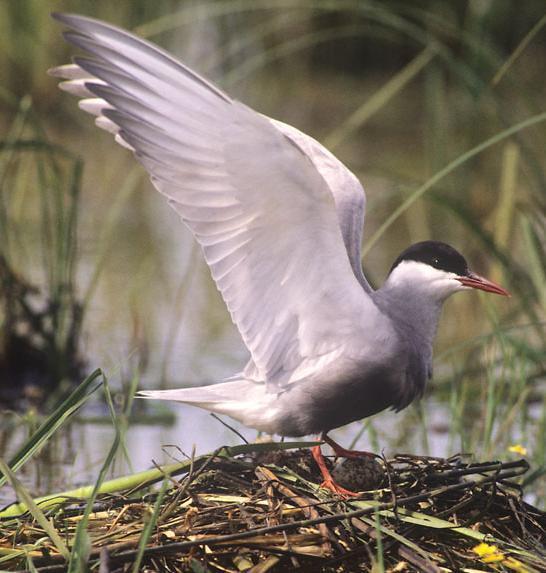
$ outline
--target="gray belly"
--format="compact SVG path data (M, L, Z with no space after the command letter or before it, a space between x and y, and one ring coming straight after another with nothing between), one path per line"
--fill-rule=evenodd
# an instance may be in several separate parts
M341 380L312 380L300 382L278 396L282 412L278 420L278 434L289 436L298 436L326 432L354 421L368 417L390 407L397 407L401 389L405 382L405 369L391 368L377 368L360 375L356 374Z

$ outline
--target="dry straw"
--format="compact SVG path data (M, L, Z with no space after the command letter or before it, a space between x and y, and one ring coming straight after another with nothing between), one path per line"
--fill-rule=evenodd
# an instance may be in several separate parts
M546 519L543 513L524 502L517 485L510 481L528 470L526 461L473 463L460 456L447 459L406 456L381 461L383 471L379 483L356 499L343 500L319 488L320 478L308 450L288 450L291 444L242 445L180 464L182 476L169 475L157 467L155 480L164 483L159 492L151 490L149 472L139 487L97 496L90 511L87 502L64 497L44 513L58 534L54 540L32 511L0 522L0 567L7 570L66 571L67 562L56 541L60 537L73 552L77 527L88 514L85 556L89 566L100 566L102 571L133 570L176 571L248 571L253 573L284 570L299 567L309 571L442 571L487 570L493 561L499 571L539 572L546 569Z

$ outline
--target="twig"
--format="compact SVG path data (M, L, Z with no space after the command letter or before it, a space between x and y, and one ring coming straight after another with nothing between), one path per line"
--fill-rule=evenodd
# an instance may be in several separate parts
M219 416L214 413L209 414L227 428L237 435L244 443L248 445L249 443L247 439L237 430L230 425L219 417Z
M392 502L385 502L374 506L351 511L333 514L316 518L302 520L225 535L208 537L187 541L171 543L158 547L153 547L146 549L146 555L151 555L176 553L189 548L202 545L208 546L225 543L242 539L249 539L256 536L284 531L302 527L308 527L325 523L335 523L347 519L368 515L380 511L392 509ZM480 485L491 482L495 477L490 476L479 480L455 484L420 494L398 499L398 506L400 507L435 497L441 494ZM136 551L129 551L110 556L112 560L124 560L131 559L136 555ZM458 529L458 526L453 526L453 529Z

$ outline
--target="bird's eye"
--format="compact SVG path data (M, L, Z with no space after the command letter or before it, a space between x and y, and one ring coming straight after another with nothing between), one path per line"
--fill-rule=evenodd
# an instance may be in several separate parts
M434 258L433 261L433 265L437 267L438 265L439 267L440 262L438 258Z

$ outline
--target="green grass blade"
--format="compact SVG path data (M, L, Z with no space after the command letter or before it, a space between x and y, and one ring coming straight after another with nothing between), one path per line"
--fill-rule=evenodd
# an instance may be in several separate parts
M391 537L400 543L412 550L419 555L426 559L430 559L430 556L428 552L413 541L384 524L379 521L377 521L375 517L373 519L362 516L361 520L371 527L377 528L385 536Z
M478 541L482 541L491 537L467 527L455 526L452 522L445 520L426 514L405 509L406 508L398 508L397 512L400 520L406 523L428 528L439 529L448 529L458 534ZM394 512L390 510L386 510L378 512L386 517L395 518L396 516Z
M27 122L31 106L31 98L27 96L22 98L19 104L19 108L12 123L4 143L7 147L7 152L0 155L0 254L5 260L9 262L10 248L12 238L10 233L11 227L9 223L9 205L6 187L6 183L9 171L9 167L15 156L16 150L11 147L21 136Z
M540 306L546 310L546 290L544 286L546 283L546 259L544 255L544 251L546 247L543 247L540 239L534 231L531 219L526 213L522 213L520 217L520 226L523 233L524 244L526 248L527 264L530 276L538 292Z
M42 511L34 501L28 491L16 477L14 473L6 463L5 461L0 458L0 470L16 492L19 499L26 505L28 510L47 534L61 555L67 560L69 556L68 548L51 522L46 517Z
M83 308L87 309L92 298L95 292L107 261L108 256L113 250L112 245L116 231L119 227L120 221L127 209L128 203L133 197L138 188L138 184L142 181L143 175L141 169L132 169L124 180L123 184L118 192L115 196L106 213L97 242L98 247L96 259L93 267L91 277L82 297Z
M505 145L503 152L502 170L500 184L500 191L494 215L494 227L493 236L494 242L498 249L505 252L509 249L510 245L511 237L513 237L513 225L515 208L518 199L517 194L517 178L519 166L519 148L513 141L508 141ZM499 263L496 263L491 270L490 279L501 282L502 274Z
M223 80L223 85L229 88L241 82L249 76L269 64L275 61L288 58L302 51L311 49L312 47L332 41L337 41L347 38L356 38L365 36L369 31L367 26L355 24L350 24L328 28L323 30L313 31L280 43L264 51L261 51L253 56L248 58L232 70L230 73L226 74Z
M9 462L9 466L14 473L31 458L35 455L53 434L87 401L91 394L95 392L103 382L98 378L103 378L103 374L101 370L97 369L80 384L72 393L42 424L38 429L20 449L16 453ZM0 487L6 483L6 477L0 477Z
M544 15L526 35L521 41L509 57L498 70L491 81L492 85L497 85L508 70L522 53L539 31L543 28L546 23L546 15Z
M164 496L170 483L168 476L166 476L163 481L162 486L157 496L152 513L148 518L146 522L140 537L138 547L138 552L133 565L132 573L139 573L145 550L154 527L157 522L161 508Z
M435 54L434 50L427 47L411 61L401 70L392 77L353 113L337 128L330 133L325 139L323 143L330 151L334 151L343 141L347 139L390 101L394 97L417 75L421 72L432 59Z
M39 139L22 139L10 140L9 138L4 140L0 140L0 152L40 152L55 153L61 156L69 159L76 160L76 156L65 148L60 145L51 143L47 141Z
M434 175L427 181L417 189L397 208L393 212L382 224L378 229L366 243L362 251L362 256L364 257L392 224L416 201L427 191L449 174L468 161L494 145L527 128L542 122L546 120L546 112L533 116L515 124L509 128L500 132L469 150L458 157Z
M27 556L27 567L29 571L29 573L39 573L31 557L29 556Z
M376 536L376 555L377 561L375 569L378 573L384 573L385 569L382 534L380 513L376 511L374 514L374 520L373 520Z
M78 573L86 570L91 546L87 527L89 519L96 497L99 493L107 473L113 463L121 442L121 433L112 399L106 378L103 375L105 397L107 402L115 431L115 436L111 447L101 469L99 475L87 502L87 505L81 520L79 521L73 543L68 569L68 573Z

